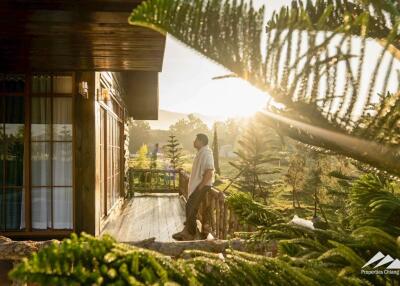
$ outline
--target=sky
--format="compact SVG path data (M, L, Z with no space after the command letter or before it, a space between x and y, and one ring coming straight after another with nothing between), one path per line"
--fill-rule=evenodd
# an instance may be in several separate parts
M240 116L250 116L265 106L268 99L268 95L260 91L241 79L233 78L217 80L212 80L213 77L230 74L231 73L215 63L210 61L203 56L182 44L168 35L167 38L162 72L159 75L159 89L160 109L177 112L186 113L199 113L209 116L215 116L226 118ZM274 0L267 1L263 0L254 0L254 6L258 7L262 4L266 4L267 8L265 14L268 19L273 10L292 1L286 0L282 1Z

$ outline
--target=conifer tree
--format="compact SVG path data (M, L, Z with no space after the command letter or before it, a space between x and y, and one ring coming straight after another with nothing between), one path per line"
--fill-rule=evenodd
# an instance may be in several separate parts
M174 135L171 134L169 137L168 144L166 145L167 149L167 157L169 160L174 170L179 169L182 165L182 147L180 147L180 144Z
M216 174L221 175L220 167L219 162L219 147L217 131L217 126L218 125L214 124L214 133L212 149L213 152L214 164Z
M305 165L306 161L304 156L299 152L298 152L291 157L289 167L287 172L285 176L285 180L288 185L292 188L292 200L293 208L295 208L297 202L297 207L300 208L300 203L298 195L299 189L301 185L302 185L304 181Z
M238 161L229 163L237 169L240 175L236 183L238 189L251 195L253 199L263 197L265 202L267 200L268 192L267 188L272 186L277 182L265 180L264 176L272 174L279 173L279 169L269 167L265 164L275 162L279 160L279 159L276 155L277 148L275 138L265 138L265 130L259 128L257 122L251 121L242 137L238 142L239 146L239 150L235 153L238 157Z

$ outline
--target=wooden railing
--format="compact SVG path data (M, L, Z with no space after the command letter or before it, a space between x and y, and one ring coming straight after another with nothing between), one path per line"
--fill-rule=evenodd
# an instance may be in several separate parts
M246 226L240 224L237 217L231 208L230 208L225 200L225 194L221 191L215 188L212 188L207 194L205 200L203 201L199 210L198 217L202 226L201 233L206 234L211 233L215 238L226 239L228 235L232 235L234 232L246 230L251 230ZM183 172L179 172L179 193L187 199L188 197L188 187L189 175Z
M177 193L179 190L179 171L175 170L148 169L140 169L130 168L128 173L129 187L129 191L132 195L133 192L162 193Z
M226 197L223 192L212 187L201 204L198 214L198 219L201 223L201 231L204 236L210 233L216 238L221 239L225 239L230 235L238 231L250 230L248 226L240 224L237 217L233 211L228 205L225 199ZM131 195L135 192L146 193L169 193L173 192L178 193L187 200L188 198L188 189L189 175L183 171L173 170L143 169L137 169L131 168L129 171L129 190Z

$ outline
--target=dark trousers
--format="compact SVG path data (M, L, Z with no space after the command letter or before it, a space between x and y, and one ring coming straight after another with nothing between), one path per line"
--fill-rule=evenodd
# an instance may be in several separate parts
M208 186L206 186L201 189L197 189L190 195L186 205L186 225L187 229L190 234L195 235L197 226L196 221L196 217L201 203L205 197L205 196L210 189L212 187Z

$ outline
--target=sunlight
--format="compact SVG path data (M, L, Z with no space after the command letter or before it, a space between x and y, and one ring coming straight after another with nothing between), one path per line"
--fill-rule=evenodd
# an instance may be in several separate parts
M222 118L250 116L264 108L265 108L267 100L267 94L264 93L255 88L248 83L238 78L225 78L227 79L212 80L194 93L192 97L188 100L187 104L195 106L199 113L214 116L222 117Z
M186 113L198 113L223 119L231 117L237 117L250 116L265 107L268 100L268 95L262 92L245 81L238 78L228 78L213 80L214 77L223 76L229 74L229 71L209 60L168 36L164 61L163 70L160 74L160 109L177 112Z

